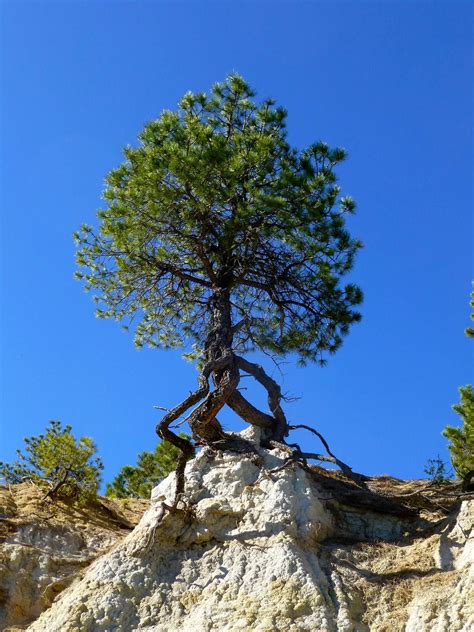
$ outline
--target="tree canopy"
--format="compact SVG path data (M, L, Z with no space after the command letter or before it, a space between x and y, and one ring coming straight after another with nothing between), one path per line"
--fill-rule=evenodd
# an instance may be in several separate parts
M474 391L472 385L467 385L459 388L461 402L452 406L453 410L460 415L462 426L446 426L443 432L444 436L449 440L449 449L452 463L458 477L468 486L474 477Z
M107 484L106 489L106 496L117 498L149 498L153 487L157 484L176 468L177 462L180 452L178 448L166 441L162 441L157 444L154 452L143 451L138 456L136 466L126 465L122 468L112 482ZM180 437L188 438L183 432Z
M281 390L262 368L242 356L257 349L278 357L293 352L302 363L313 361L325 364L327 355L337 350L352 324L361 318L356 308L363 298L360 289L352 283L341 284L343 276L351 270L360 242L350 237L344 218L355 210L353 199L341 195L334 168L346 157L345 151L318 141L301 150L291 146L287 139L285 110L270 99L257 103L253 90L235 73L213 87L210 93L185 94L176 111L166 111L142 129L137 147L125 147L125 161L107 175L104 196L107 205L99 213L99 229L84 224L76 234L78 277L84 279L86 288L93 291L99 317L114 318L134 329L135 344L162 347L185 347L189 357L197 358L201 370L198 389L163 418L157 432L189 455L190 445L170 430L170 424L200 401L188 419L195 439L209 443L223 440L223 432L215 416L226 403L247 421L271 429L272 439L281 441L289 430L280 402ZM248 372L268 391L269 413L259 411L236 389L242 372ZM209 382L211 375L216 388L211 392Z
M101 459L96 454L97 450L93 441L88 437L82 437L77 441L72 434L72 428L69 424L63 428L60 421L55 420L50 421L45 433L25 439L25 455L21 450L17 450L18 460L10 464L0 463L0 477L10 483L19 483L27 479L31 480L45 490L45 497L56 498L71 498L82 502L96 496L100 483L103 466Z
M453 410L460 415L462 426L446 426L442 434L449 440L449 449L452 463L457 476L463 481L463 487L468 488L474 478L474 391L471 384L459 388L460 396L460 402L452 406ZM474 338L474 329L468 326L465 330L466 337ZM470 293L470 307L474 309L474 292ZM470 313L471 320L474 320L474 313Z
M124 148L126 161L107 176L104 196L108 207L98 212L102 223L98 233L85 224L75 236L79 245L77 260L90 271L78 273L97 294L99 316L136 320L135 338L137 345L182 346L192 340L202 351L208 330L210 298L215 287L230 288L233 322L244 321L234 336L234 348L242 353L257 348L281 354L293 351L302 359L324 361L324 351L335 352L351 324L361 316L353 309L361 300L361 291L351 283L341 288L338 280L351 269L360 242L351 238L344 226L344 216L355 209L350 197L340 197L334 167L346 157L344 149L331 149L322 141L300 151L291 147L286 140L286 111L269 99L258 105L251 98L255 95L242 78L232 74L224 83L214 85L211 95L187 93L176 112L165 111L158 119L147 124L139 136L140 146Z

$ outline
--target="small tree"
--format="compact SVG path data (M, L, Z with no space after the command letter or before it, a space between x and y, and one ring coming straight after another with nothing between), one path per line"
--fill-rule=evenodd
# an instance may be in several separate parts
M111 483L108 483L106 489L106 496L118 498L149 498L153 487L157 484L176 468L177 462L180 452L178 448L166 441L158 442L154 452L146 451L139 453L136 466L125 465ZM190 439L183 432L179 436L185 439Z
M450 476L446 470L446 465L439 455L434 459L428 459L428 460L424 468L425 473L433 483L439 484L444 483L449 480Z
M460 415L462 422L462 427L447 426L442 433L450 441L449 448L452 463L457 475L463 482L464 487L468 487L474 475L474 390L470 384L459 389L461 400L459 404L453 405L453 410Z
M234 74L212 88L211 94L185 94L176 112L167 111L146 126L140 135L140 147L124 149L126 161L108 175L104 197L108 206L98 213L101 223L97 231L85 224L76 234L78 264L87 270L77 272L88 290L94 290L98 316L125 321L125 327L135 323L135 344L164 348L194 345L188 356L199 361L199 388L165 415L157 427L158 435L181 449L176 489L182 492L184 464L194 450L190 442L176 435L169 426L194 405L187 421L197 442L224 447L230 443L216 417L225 404L247 422L263 428L268 446L275 441L281 444L290 429L282 408L280 386L258 365L243 356L256 349L277 357L292 353L303 363L312 360L324 365L327 353L334 353L360 314L354 309L362 300L361 290L352 283L342 286L340 280L351 268L361 242L351 238L345 227L345 216L356 208L351 197L341 197L334 169L346 156L345 150L318 141L302 151L291 147L286 140L286 111L269 99L257 104L254 93L242 78ZM269 412L258 410L237 390L242 372L252 375L268 392Z
M448 447L450 452L451 460L457 476L463 481L463 487L467 488L474 477L474 392L471 385L467 385L459 389L461 399L460 403L452 406L453 410L460 415L463 425L460 427L448 426L444 429L443 434L450 442ZM474 338L474 329L469 327L465 329L465 334L470 338ZM471 292L470 306L474 309L474 292ZM471 319L474 319L474 313L471 313Z
M20 483L28 478L45 490L44 498L73 498L79 501L83 502L96 495L101 480L100 475L103 465L100 457L96 456L96 446L89 437L82 437L77 441L71 433L72 428L67 424L63 429L60 421L52 420L49 424L45 434L25 439L25 455L17 449L18 460L11 464L0 463L0 476L8 483Z

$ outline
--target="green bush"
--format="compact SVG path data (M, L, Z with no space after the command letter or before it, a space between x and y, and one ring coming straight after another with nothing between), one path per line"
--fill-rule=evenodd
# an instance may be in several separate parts
M100 457L96 456L96 446L90 437L82 437L77 441L71 432L72 428L69 424L63 428L60 421L52 420L45 433L25 439L25 454L17 450L18 460L9 465L0 461L0 476L6 483L19 483L25 480L31 480L45 491L44 498L49 497L53 499L64 498L71 498L83 503L96 496L101 480L100 474L103 467Z
M429 459L425 465L424 472L433 483L440 484L447 482L450 478L450 474L447 472L445 462L438 456L434 459Z
M459 404L453 405L453 410L460 415L462 422L462 426L448 426L444 429L443 434L449 441L449 449L452 463L458 477L468 486L474 475L474 390L470 384L459 389L461 400Z
M106 496L116 498L149 498L153 487L155 486L176 468L178 458L180 454L180 450L167 441L163 441L157 444L154 452L150 452L144 451L138 455L136 466L127 465L123 467L113 481L106 486ZM181 437L190 439L185 433L180 433Z

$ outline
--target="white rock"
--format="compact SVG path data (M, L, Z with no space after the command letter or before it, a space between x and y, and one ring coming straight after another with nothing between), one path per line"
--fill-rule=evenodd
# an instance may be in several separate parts
M94 562L82 580L64 591L52 607L28 628L31 632L148 632L275 631L361 632L369 630L390 630L459 632L474 629L469 602L468 554L465 545L470 508L463 508L457 523L448 530L444 554L439 552L441 537L433 536L429 543L428 570L415 568L412 576L403 569L416 559L419 544L376 543L337 543L337 521L309 473L295 465L272 474L267 471L283 464L284 454L259 449L257 454L228 453L211 458L205 450L186 466L186 500L192 512L167 512L162 503L172 504L175 480L173 474L153 490L152 505L134 531L113 550ZM394 518L361 513L360 524L353 526L354 534L393 532ZM395 590L408 581L403 604ZM433 580L430 591L425 588L427 580ZM400 575L400 583L395 585L394 573Z

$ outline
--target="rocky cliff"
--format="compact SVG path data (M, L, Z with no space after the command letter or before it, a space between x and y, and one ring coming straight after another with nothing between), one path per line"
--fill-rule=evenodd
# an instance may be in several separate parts
M422 493L413 493L416 484L383 477L369 480L367 490L361 490L341 475L285 462L286 454L262 449L254 430L243 432L234 452L219 453L206 449L187 465L185 503L172 510L174 474L154 489L151 505L135 529L103 555L99 545L94 559L85 571L60 592L52 604L27 629L33 632L86 632L138 631L169 632L252 631L259 632L288 631L386 631L467 632L474 629L474 605L471 532L474 513L468 502L439 507ZM17 550L27 568L31 568L27 551ZM44 546L50 535L38 535L38 545ZM82 538L87 538L88 527L83 527ZM3 546L21 546L11 541ZM83 550L77 543L77 556Z
M64 589L82 576L89 565L132 531L150 503L143 501L113 501L103 498L85 507L78 507L72 504L41 502L43 492L29 482L19 485L0 487L0 631L24 629L43 612Z

